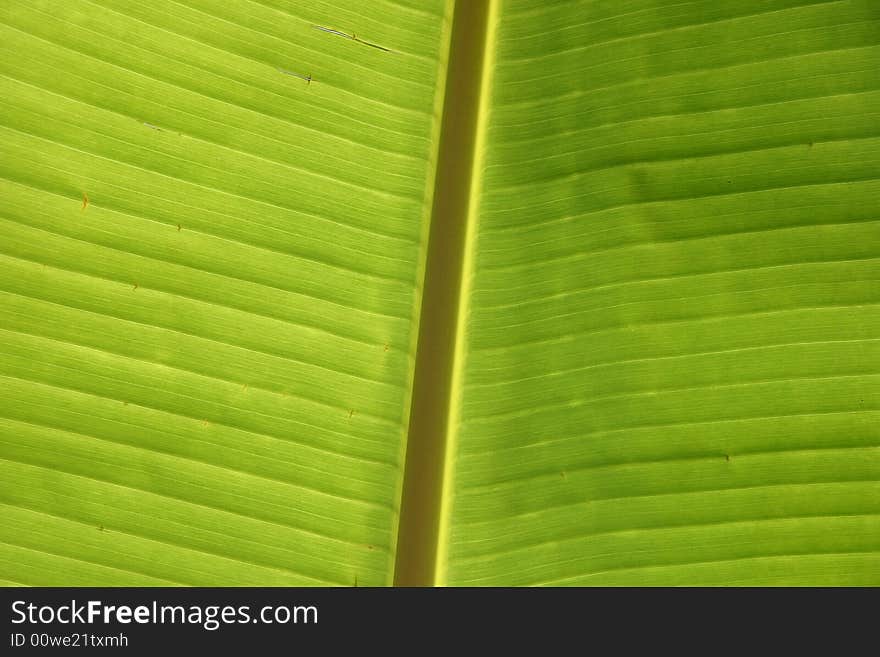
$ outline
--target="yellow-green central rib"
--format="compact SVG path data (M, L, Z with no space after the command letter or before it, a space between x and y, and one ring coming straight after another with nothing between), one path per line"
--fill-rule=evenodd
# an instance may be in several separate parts
M434 585L444 495L446 436L451 409L455 403L451 395L459 320L463 269L467 260L471 191L481 106L480 100L483 89L487 18L495 2L457 2L454 12L446 88L425 274L419 338L414 378L395 572L395 584L405 586Z

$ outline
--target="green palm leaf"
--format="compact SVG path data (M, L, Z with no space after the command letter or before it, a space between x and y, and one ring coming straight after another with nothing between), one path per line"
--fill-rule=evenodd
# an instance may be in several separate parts
M453 422L450 432L439 581L454 584L844 584L880 582L880 476L878 299L880 82L878 13L872 2L603 3L541 4L504 0L493 5L490 91L482 110L482 135L465 284Z
M2 15L2 253L0 257L3 513L0 549L3 578L30 584L382 584L390 582L425 238L430 204L449 20L445 3L387 3L351 10L325 3L188 2L75 2L4 3ZM343 25L395 50L387 53L314 29L313 25Z
M483 6L446 0L372 0L366 3L218 0L44 0L0 5L0 581L15 585L386 585L414 550L421 565L396 581L456 585L717 584L880 584L880 320L877 313L880 181L880 12L872 0L695 2L490 0L486 30L467 19ZM470 196L462 249L440 253L447 222ZM413 475L420 454L427 458L439 484ZM465 41L485 48L484 59L458 56ZM425 416L413 391L437 402ZM462 91L461 78L482 89L473 99ZM419 432L438 441L424 453Z

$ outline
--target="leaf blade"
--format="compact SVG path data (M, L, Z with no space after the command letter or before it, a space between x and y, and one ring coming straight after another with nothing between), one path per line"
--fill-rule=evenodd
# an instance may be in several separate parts
M878 160L876 70L864 65L875 57L879 35L876 9L866 2L822 3L757 2L733 5L583 2L543 7L507 0L499 3L495 76L492 88L464 332L447 514L447 555L438 582L452 585L733 584L877 583L880 573L876 521L878 366L876 321L878 224L873 200Z
M0 215L2 431L3 579L32 584L371 585L391 582L415 329L436 144L437 104L443 83L449 2L435 1L418 13L402 4L346 9L323 3L293 9L281 3L161 2L154 4L76 0L63 6L45 2L5 6L0 14L3 45L0 181L4 198ZM394 45L394 54L326 39L309 25L336 19L346 23L371 43Z

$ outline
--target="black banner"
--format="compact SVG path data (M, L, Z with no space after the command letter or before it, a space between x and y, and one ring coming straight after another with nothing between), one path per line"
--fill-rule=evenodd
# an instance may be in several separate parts
M259 654L291 654L305 648L332 654L339 648L372 655L377 649L409 654L468 653L483 646L531 651L541 654L602 653L648 649L694 647L709 651L736 646L766 649L775 643L789 651L798 642L839 652L842 647L859 645L858 637L872 628L878 600L878 589L674 589L611 589L223 588L8 588L1 591L5 632L0 655L66 650L82 654L108 651L132 654L231 652L255 651Z

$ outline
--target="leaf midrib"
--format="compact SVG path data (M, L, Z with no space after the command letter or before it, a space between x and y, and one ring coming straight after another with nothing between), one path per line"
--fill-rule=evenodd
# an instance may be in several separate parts
M394 569L395 586L430 586L443 582L438 566L442 563L449 506L454 422L458 405L455 393L461 373L462 341L470 263L472 259L475 217L475 198L480 174L482 141L485 130L485 104L491 60L492 17L496 11L497 0L482 2L455 2L434 186L412 391L412 398L406 442L406 457Z

